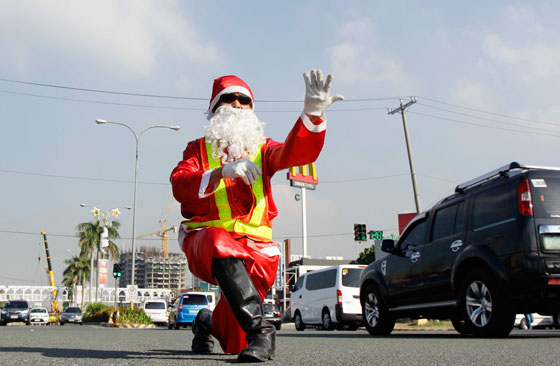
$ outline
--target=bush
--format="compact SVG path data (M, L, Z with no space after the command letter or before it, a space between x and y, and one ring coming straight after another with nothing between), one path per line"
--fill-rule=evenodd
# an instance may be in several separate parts
M147 324L152 324L150 317L145 314L144 310L140 308L136 308L132 309L129 307L119 307L119 318L118 322L121 323Z
M112 306L108 306L101 303L92 303L87 305L86 309L83 315L83 321L88 322L108 322L110 315L113 310Z

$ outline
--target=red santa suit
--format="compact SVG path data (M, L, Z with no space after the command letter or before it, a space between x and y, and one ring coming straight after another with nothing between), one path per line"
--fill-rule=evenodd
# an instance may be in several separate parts
M217 285L212 273L212 258L222 258L233 257L242 259L249 275L261 298L264 299L276 276L280 251L271 239L272 222L278 212L272 197L270 178L278 171L292 167L309 164L317 159L324 143L326 124L324 115L313 123L306 115L302 113L283 144L269 139L262 145L258 154L249 158L261 167L262 175L253 186L247 185L240 179L232 180L224 177L220 182L220 188L208 187L209 174L213 164L223 164L211 157L211 151L208 147L204 138L189 142L183 154L183 159L172 172L171 179L174 197L180 202L182 215L186 220L181 226L179 243L187 258L190 271L201 280ZM218 340L225 353L237 354L247 346L246 335L239 325L226 300L222 297L214 310L212 317L212 333ZM225 209L229 215L228 224L223 225ZM220 191L221 198L215 197Z

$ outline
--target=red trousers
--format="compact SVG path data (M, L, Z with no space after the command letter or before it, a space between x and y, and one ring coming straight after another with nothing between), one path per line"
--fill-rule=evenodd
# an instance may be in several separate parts
M222 258L233 257L242 259L249 275L255 287L259 293L262 301L275 280L279 259L278 255L268 256L262 253L261 249L277 245L273 243L258 243L246 238L235 240L226 230L219 228L206 227L187 232L181 248L186 255L190 271L200 279L213 285L217 285L212 273L212 258ZM224 296L222 296L214 309L212 319L212 333L218 340L225 353L238 354L243 348L247 347L246 334L238 323Z

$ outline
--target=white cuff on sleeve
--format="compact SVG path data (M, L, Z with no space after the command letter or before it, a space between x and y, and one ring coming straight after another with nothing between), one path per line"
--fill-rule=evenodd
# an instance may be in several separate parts
M206 192L208 188L211 173L212 173L213 169L205 172L204 172L202 177L198 195L200 199L210 196L214 191L214 188L211 192L207 193Z
M318 133L322 132L326 130L326 116L324 111L323 111L320 117L318 118L320 118L322 122L320 124L316 125L309 120L308 116L304 113L302 113L301 118L304 125L310 132Z

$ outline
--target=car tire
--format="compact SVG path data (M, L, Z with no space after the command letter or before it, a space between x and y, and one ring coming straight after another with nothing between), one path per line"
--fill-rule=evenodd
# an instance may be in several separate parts
M334 325L331 318L330 313L328 310L329 309L324 308L322 314L322 325L323 329L331 331L332 330L334 330Z
M476 336L487 337L505 337L510 333L513 328L515 318L515 314L509 305L506 298L500 289L496 281L491 274L483 270L475 270L467 275L461 288L459 305L461 313L461 318L465 319L466 326L472 330L472 334Z
M65 324L62 322L59 323L61 327L62 326Z
M468 326L464 319L463 319L458 316L455 316L450 319L454 328L459 334L464 335L472 335L472 329L468 327Z
M281 323L278 323L276 324L275 325L276 330L281 330Z
M365 326L368 331L371 335L389 335L394 328L396 319L389 313L388 308L380 294L379 290L375 285L369 284L364 289L362 292L362 314Z
M294 321L296 330L299 331L304 331L306 327L302 319L301 315L299 311L297 311L294 316Z
M176 321L174 324L174 329L177 330L181 327L179 325Z

